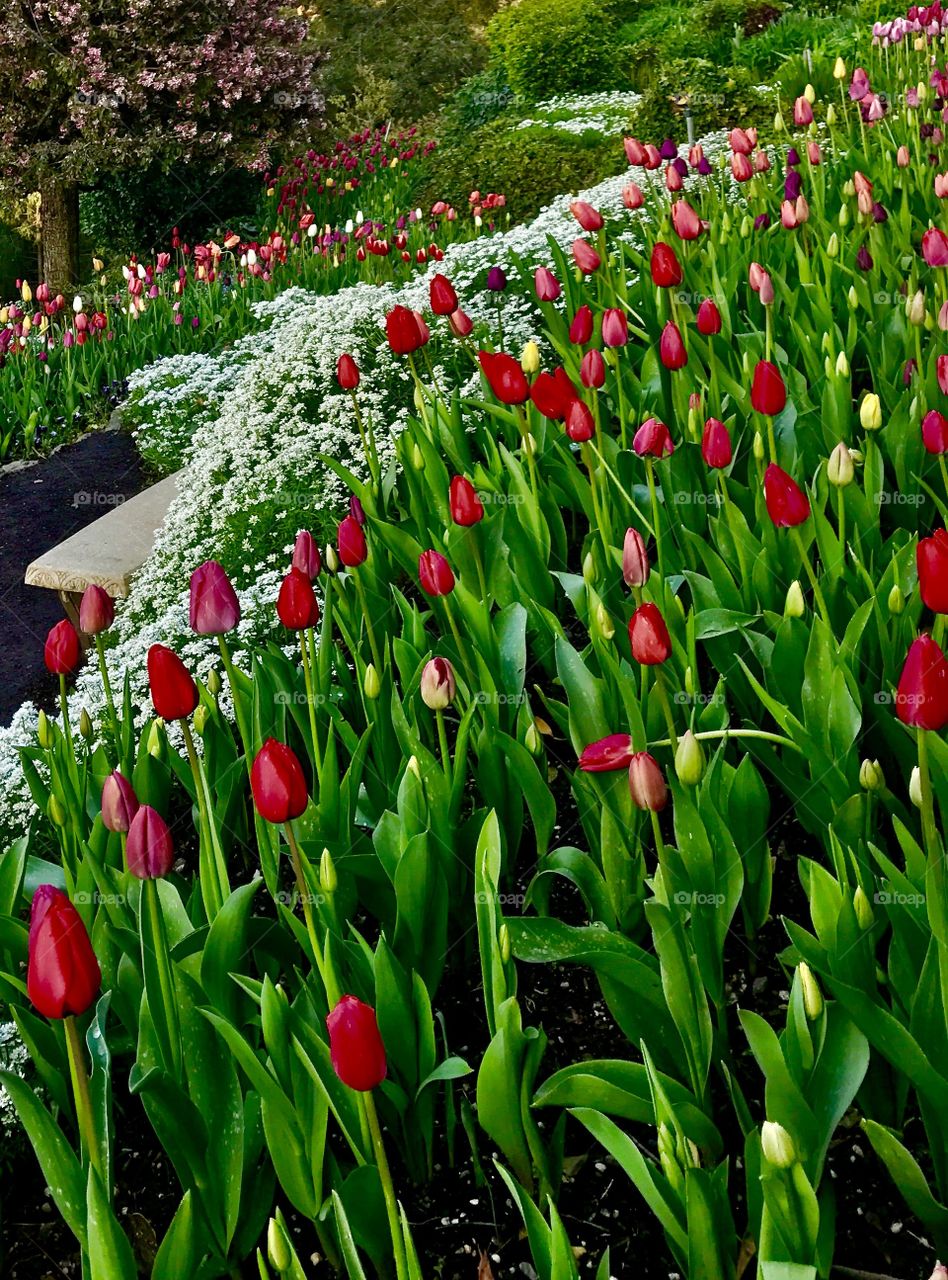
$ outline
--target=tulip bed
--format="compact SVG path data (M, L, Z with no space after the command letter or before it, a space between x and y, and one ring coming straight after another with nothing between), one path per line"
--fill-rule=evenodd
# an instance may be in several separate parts
M770 139L734 129L722 166L708 150L629 140L621 209L574 200L570 237L554 236L535 272L511 253L490 263L493 306L469 322L464 285L449 254L420 296L386 294L384 334L362 354L337 346L333 373L353 430L351 456L319 460L350 501L328 547L302 530L270 590L271 640L248 637L246 612L268 593L235 591L240 562L191 564L188 660L152 634L144 705L132 694L142 674L110 662L113 603L91 588L81 610L105 692L102 715L77 722L66 684L81 655L69 622L49 634L45 663L61 677L62 711L20 755L41 821L0 862L0 986L32 1057L38 1086L1 1074L91 1280L229 1275L490 1276L523 1264L545 1280L625 1275L812 1280L838 1274L944 1279L948 1244L948 903L942 830L948 806L948 664L941 649L948 603L948 237L941 227L944 92L921 18L917 40L870 52L854 72L837 63L838 101L784 103ZM132 1249L119 1206L140 1172L116 1157L133 1110L179 1183L151 1255ZM400 432L372 410L372 382L388 380L414 399ZM530 307L541 340L511 354L511 317ZM604 1227L589 1205L618 1182L621 1209ZM866 1210L867 1180L879 1206L900 1195L897 1223Z

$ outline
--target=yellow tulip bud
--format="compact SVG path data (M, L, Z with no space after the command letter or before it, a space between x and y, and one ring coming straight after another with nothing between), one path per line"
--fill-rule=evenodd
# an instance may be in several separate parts
M875 431L880 429L882 425L882 417L881 402L878 394L870 392L864 398L860 406L859 414L861 426L868 431Z

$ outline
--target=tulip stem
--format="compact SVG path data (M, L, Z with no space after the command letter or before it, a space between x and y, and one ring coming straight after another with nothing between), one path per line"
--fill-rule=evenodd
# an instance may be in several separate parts
M96 634L94 638L97 652L98 662L103 684L111 730L113 735L116 757L116 767L120 767L122 763L120 734L117 715L105 656L104 647L101 634Z
M314 957L314 961L322 981L330 1010L334 1007L340 997L338 986L331 971L331 967L327 965L317 933L312 910L312 896L303 869L301 852L290 821L285 821L284 828L290 850L298 894L301 900L306 927Z
M651 535L655 536L655 530L651 524L632 497L622 485L602 454L594 445L590 445L596 456L597 460L610 478L624 500L631 508L640 522Z
M204 771L197 753L190 727L186 719L182 718L180 723L194 780L202 831L199 846L201 892L209 922L213 921L230 892L230 888L224 858L212 812L211 800ZM207 862L208 851L212 856L212 862ZM206 848L209 842L211 851Z
M59 678L60 690L60 702L64 733L70 754L74 758L75 755L73 738L71 726L69 718L65 676L64 674L60 674Z
M355 419L362 443L370 476L374 482L378 483L380 475L376 443L370 417L367 432L364 425L355 390L351 390L351 396Z
M443 711L436 707L435 714L440 748L443 766L449 789L452 784L452 764L448 744Z
M354 570L352 575L355 582L356 591L359 598L368 637L376 669L380 675L384 669L369 613L363 585L361 581L361 576Z
M798 526L793 526L792 532L798 548L802 562L811 585L817 605L824 622L832 631L832 624L828 612L826 602L814 570L810 562L809 556L803 544L802 537Z
M310 656L307 645L307 628L299 632L301 656L311 735L313 755L317 778L321 780L321 761L316 718L316 712L313 673L311 669Z
M394 1253L397 1280L408 1280L408 1271L404 1240L401 1227L398 1206L373 1096L371 1091L365 1091L360 1094L369 1127L388 1217Z
M183 1078L181 1055L182 1051L176 987L156 879L149 877L143 881L140 908L141 941L143 952L143 972L146 976L146 987L149 1007L158 1037L163 1058L167 1053L166 1066L177 1081ZM147 979L151 971L155 974L159 988L157 992L149 990L151 984ZM145 956L146 951L150 951L156 965L153 971ZM155 1007L160 1002L161 1010Z
M659 572L659 577L661 581L661 592L663 607L667 612L667 587L665 575L658 500L654 474L654 465L651 457L646 457L646 472L651 504Z
M927 733L926 729L918 728L917 737L919 772L919 779L922 803L921 807L923 834L926 852L931 865L938 853L938 838L934 810L934 802L929 769Z
M249 775L252 763L252 736L245 712L245 708L238 685L235 667L227 644L223 635L218 636L219 648L228 678L238 729L244 750L245 764Z
M670 744L674 752L677 752L678 743L672 710L662 668L659 665L656 669L656 687L668 729Z
M773 742L779 745L788 747L804 755L804 749L787 737L764 730L726 728L718 730L696 732L694 736L698 741L737 738L751 738ZM648 743L649 747L659 747L671 745L671 740L667 738Z
M482 600L488 620L490 616L490 606L488 598L488 590L485 569L476 531L471 529L471 543Z
M106 1185L94 1132L91 1095L79 1030L74 1016L69 1015L64 1020L69 1066L80 1134L89 1160L99 1177L107 1196L111 1197L111 1187Z

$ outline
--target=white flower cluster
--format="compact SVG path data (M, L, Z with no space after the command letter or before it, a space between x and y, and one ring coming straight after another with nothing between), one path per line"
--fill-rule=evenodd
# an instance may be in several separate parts
M372 420L383 464L393 456L394 442L413 408L413 388L405 362L390 355L384 334L384 315L397 303L426 309L429 277L440 270L454 282L463 308L475 322L496 335L500 306L504 349L518 354L526 341L542 337L542 318L522 289L499 294L486 290L487 269L502 265L510 280L518 279L517 259L529 269L550 263L549 238L568 249L578 230L568 210L572 195L564 193L530 223L449 247L443 261L403 286L359 284L327 297L292 288L254 308L262 327L219 356L176 356L157 362L130 379L140 440L183 459L183 479L152 553L117 612L108 658L114 688L119 689L128 670L134 699L147 710L146 653L155 641L170 644L196 674L203 677L218 660L214 643L188 631L188 580L194 567L210 557L222 561L240 595L244 615L232 643L236 651L276 631L274 603L295 532L303 527L323 532L343 511L348 494L320 457L328 454L359 474L365 469L350 397L337 387L335 372L338 355L349 351L364 373L358 397L363 414ZM25 703L0 735L0 838L22 833L34 814L16 747L35 740L36 708ZM631 176L625 172L581 194L612 220L614 237L635 240L638 219L649 216L650 201L634 215L624 208L621 192ZM477 390L479 376L453 340L445 339L426 349L440 386L459 386L463 396ZM69 699L74 723L84 707L101 724L104 698L96 664L86 664ZM716 170L728 148L725 132L702 140ZM581 100L602 108L620 94ZM446 333L445 321L434 322L436 337Z
M618 134L627 129L633 111L642 95L626 92L612 92L581 96L576 95L552 98L533 107L534 116L518 123L517 128L524 129L538 126L576 134L594 131L608 136Z

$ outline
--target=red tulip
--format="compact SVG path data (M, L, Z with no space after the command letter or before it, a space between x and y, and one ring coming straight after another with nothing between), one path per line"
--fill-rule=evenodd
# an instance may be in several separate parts
M574 443L583 443L592 438L595 428L593 416L587 405L580 399L575 399L570 404L565 418L567 435Z
M360 500L356 494L351 494L349 501L349 513L357 522L360 526L364 528L366 521L365 512Z
M529 385L520 365L514 358L504 353L492 353L485 351L479 351L479 359L483 372L494 395L506 405L515 405L523 403L529 396Z
M650 566L646 548L643 538L635 528L628 528L625 536L623 550L622 571L624 580L630 588L636 588L644 586L648 581L650 574Z
M152 700L157 715L167 721L186 718L193 712L199 701L198 688L186 666L172 650L160 644L153 644L147 653L147 670Z
M624 188L622 194L624 206L630 210L635 210L642 207L645 199L644 194L639 186L635 182L630 182Z
M926 634L917 638L910 647L899 682L896 697L896 714L904 724L931 731L940 731L948 722L948 664L940 647L932 637Z
M647 751L633 754L629 766L629 785L631 797L635 806L643 810L658 811L664 808L667 802L667 788L660 767L655 759Z
M473 329L473 321L462 309L458 308L449 318L449 324L452 331L457 338L464 338L470 335Z
M448 562L443 555L432 549L420 554L418 571L420 586L430 596L438 597L450 594L455 587L455 577Z
M339 524L337 534L337 542L340 561L347 567L356 567L362 564L367 558L367 545L365 535L360 524L352 515L348 515Z
M583 230L587 232L595 232L603 228L604 220L600 212L587 202L578 199L571 202L570 211Z
M140 879L156 879L166 876L173 865L174 857L173 845L170 830L165 822L155 809L143 804L136 812L129 829L126 846L126 857L129 871Z
M464 527L470 527L481 521L484 515L484 508L471 482L462 476L454 476L449 485L449 505L453 522Z
M341 389L348 391L353 391L359 386L360 376L358 368L352 356L348 354L341 354L337 362L337 381Z
M593 315L589 305L583 304L578 309L572 321L569 332L569 339L572 344L582 346L589 342L592 336L593 328Z
M547 267L538 267L535 272L534 280L535 290L538 300L542 302L549 302L554 301L560 296L561 290L560 284L552 272Z
M295 541L291 564L313 580L318 576L321 571L322 565L320 551L312 535L307 530L301 530L298 534Z
M76 629L70 621L63 619L49 631L45 644L44 659L47 669L54 674L61 675L69 674L78 667L81 654L81 647Z
M602 261L600 255L593 246L583 239L576 239L572 245L572 255L577 266L583 274L593 274L600 266Z
M729 466L733 455L731 439L727 428L724 423L712 417L706 421L703 432L701 450L704 461L710 468L723 469Z
M948 453L948 418L937 410L930 410L922 420L922 438L925 449L931 454L938 455Z
M335 1073L344 1084L356 1091L367 1092L375 1088L385 1079L387 1072L385 1049L379 1030L374 1010L353 995L343 995L326 1019L330 1042L331 1061Z
M417 350L427 342L428 338L426 327L419 325L419 319L415 312L398 304L386 315L386 333L389 346L395 355L408 355Z
M731 160L731 167L732 175L737 182L742 183L750 180L754 174L754 168L748 156L743 154L733 154Z
M543 416L552 421L561 421L565 419L569 406L577 397L577 391L562 368L557 368L553 374L540 373L530 388L530 398L537 409Z
M943 394L948 395L948 355L939 355L936 360L936 372L939 388Z
M930 537L920 540L917 547L916 560L920 591L923 601L928 608L937 613L948 613L948 532L944 529L939 529Z
M923 235L921 244L922 254L926 263L933 267L943 267L948 265L948 236L939 228L929 228Z
M603 311L602 324L602 339L604 346L612 348L624 346L628 343L628 322L625 312L618 308L610 308Z
M579 769L586 772L596 772L611 771L627 768L634 754L631 737L626 734L613 734L588 745L583 749L578 762Z
M255 805L261 817L274 824L282 824L301 815L306 808L308 800L306 781L298 758L289 746L273 738L267 738L257 753L251 769L251 787Z
M666 624L657 606L649 602L641 605L635 610L629 623L629 638L633 659L643 665L659 665L667 659L671 651L671 640Z
M688 358L680 331L675 323L669 320L665 325L660 339L659 350L660 358L663 366L671 371L676 371L684 367L687 363Z
M708 336L720 333L722 328L721 314L713 299L707 298L700 303L696 317L697 328L702 335Z
M83 921L65 894L52 885L44 884L36 889L32 902L28 949L27 995L39 1013L51 1020L82 1015L93 1003L101 985L101 972Z
M624 147L627 158L629 164L640 167L644 166L646 157L646 148L638 139L628 137L624 139Z
M784 381L776 365L768 361L759 361L755 368L751 392L751 402L754 409L761 414L772 416L780 413L785 406L787 397Z
M79 626L81 631L87 635L96 635L109 628L114 620L114 603L108 593L98 584L90 584L85 590L81 599L79 613Z
M810 504L809 499L792 478L776 464L770 464L765 472L764 483L765 498L768 514L776 527L793 527L804 523L810 515Z
M637 431L633 439L633 449L639 457L650 456L661 458L670 454L674 451L674 445L671 439L667 426L655 418L648 418Z
M281 583L276 606L279 619L284 626L292 630L300 630L316 626L319 620L320 611L311 580L307 574L296 568L292 567Z
M101 796L101 813L103 824L110 832L127 832L139 807L139 803L132 785L118 770L114 770L106 779L103 785Z
M599 389L604 385L606 374L605 363L602 355L597 349L592 349L584 355L580 368L580 379L584 387L592 389Z
M231 630L238 624L241 614L239 600L223 567L216 561L208 560L193 571L190 582L190 597L189 618L191 629L200 635L219 635Z
M660 287L674 287L682 283L683 273L681 265L672 246L664 242L658 241L653 247L651 256L650 267L653 283Z
M443 316L449 316L457 310L459 305L457 294L452 284L444 275L439 273L433 276L429 285L429 295L432 312L436 315Z
M697 239L701 234L703 227L701 219L695 210L690 206L686 200L682 199L671 203L671 215L673 227L679 238L688 241Z

